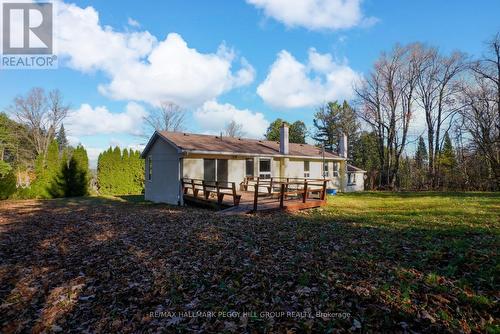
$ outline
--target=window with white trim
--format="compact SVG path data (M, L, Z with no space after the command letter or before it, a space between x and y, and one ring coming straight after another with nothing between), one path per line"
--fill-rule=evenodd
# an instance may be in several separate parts
M151 181L152 179L153 167L153 163L152 156L148 156L148 180Z
M304 178L309 178L310 176L310 161L304 161Z
M264 159L259 159L259 177L265 179L270 179L271 177L271 159L266 158Z
M355 185L356 183L356 173L348 173L348 184L351 185Z
M339 164L338 162L334 162L333 165L333 177L338 177L339 175Z
M325 177L329 177L329 171L328 162L324 162L323 165L323 176Z

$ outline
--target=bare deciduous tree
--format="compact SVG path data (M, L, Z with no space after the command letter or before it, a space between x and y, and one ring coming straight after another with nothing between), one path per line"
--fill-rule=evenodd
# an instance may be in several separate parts
M500 32L495 35L493 39L487 43L489 51L489 55L487 55L481 59L473 63L471 67L472 71L476 73L477 76L483 80L487 81L492 86L494 97L495 102L496 100L497 119L500 120ZM500 124L497 122L497 131L500 131Z
M490 55L472 63L470 67L473 78L462 85L461 97L464 106L460 111L460 116L462 117L463 125L470 136L470 140L475 148L482 153L489 165L490 177L496 185L496 189L500 188L500 34L498 34L488 43Z
M240 137L244 136L243 125L236 122L237 121L231 120L226 126L224 132L225 135L229 137Z
M150 112L150 113L145 119L147 125L154 130L159 131L165 131L178 132L184 130L185 116L185 111L181 107L176 104L172 102L162 102L158 108ZM147 137L151 134L146 134Z
M61 93L57 90L50 91L47 96L42 88L34 88L25 96L19 96L14 99L14 104L10 108L10 112L15 115L19 122L27 128L28 139L35 149L36 153L45 157L50 142L54 139L55 133L64 119L67 115L69 109L68 105L64 104Z
M408 130L413 114L413 104L420 64L415 44L404 47L396 46L390 54L382 54L376 63L372 72L356 90L360 102L359 115L373 130L377 136L379 156L382 168L381 177L379 181L379 186L395 187L402 154L408 142Z
M428 173L433 186L437 186L439 153L441 149L443 127L450 122L454 115L458 110L460 106L457 100L457 95L459 91L459 75L466 68L465 55L459 52L454 53L448 57L440 55L437 49L432 47L428 47L418 44L418 54L421 64L417 82L417 102L422 108L425 114L427 130L428 160Z

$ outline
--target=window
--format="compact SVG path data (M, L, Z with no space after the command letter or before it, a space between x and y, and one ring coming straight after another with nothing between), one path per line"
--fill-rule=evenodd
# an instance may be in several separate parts
M217 163L216 167L217 181L223 182L227 182L228 180L228 160L226 159L217 159L216 162ZM224 185L227 186L227 184Z
M348 173L348 184L351 185L355 185L356 183L356 174L354 173Z
M333 164L333 175L334 177L338 177L339 175L339 163L335 162Z
M215 181L216 179L216 160L214 159L203 159L204 167L204 180L207 181Z
M149 156L148 159L148 180L151 181L152 179L153 165L153 161L151 156Z
M323 175L324 177L328 177L329 175L329 173L328 162L324 162L323 165Z
M228 159L203 159L204 167L203 176L205 181L216 181L227 182L228 178Z
M259 177L265 179L270 179L271 177L271 160L269 159L259 159Z
M250 159L246 159L246 176L249 177L253 177L254 175L254 159L252 158L248 158Z
M304 178L309 178L310 176L310 162L308 161L304 161Z

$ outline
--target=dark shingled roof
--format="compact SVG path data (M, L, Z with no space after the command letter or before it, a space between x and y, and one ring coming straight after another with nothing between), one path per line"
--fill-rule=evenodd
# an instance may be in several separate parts
M189 151L218 152L241 154L266 155L281 155L279 151L279 141L258 140L254 139L237 138L222 136L206 135L176 132L167 132L163 131L158 134L174 144L182 150ZM289 143L289 156L313 157L320 158L322 157L321 149L312 145L306 144L301 144ZM330 151L325 151L325 158L334 159L343 159Z

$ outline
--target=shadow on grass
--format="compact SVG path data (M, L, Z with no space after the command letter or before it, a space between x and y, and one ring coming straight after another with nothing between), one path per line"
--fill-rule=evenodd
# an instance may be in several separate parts
M148 201L144 199L144 195L113 195L115 196L107 195L102 195L98 196L72 197L65 198L61 198L50 200L61 205L66 205L73 206L82 204L87 205L107 205L128 204L154 205L155 203Z
M347 196L355 198L367 197L378 198L392 198L396 197L405 198L437 197L441 198L445 197L456 198L474 198L481 197L494 198L500 200L500 192L446 192L432 191L412 192L400 191L402 192L384 191L366 191L364 192L359 192L343 194L339 194L338 196Z
M0 331L50 331L55 324L67 331L114 332L123 331L224 332L226 323L244 332L283 332L287 329L302 332L310 326L312 332L327 332L339 328L350 332L355 319L366 332L455 332L461 330L461 320L478 331L485 331L481 320L494 318L494 294L498 286L495 251L499 239L490 232L472 229L454 236L448 233L452 227L442 226L432 233L423 227L407 226L380 228L373 224L339 218L329 211L324 217L320 210L294 214L280 213L222 217L205 210L163 205L143 205L141 198L125 196L108 198L92 197L33 202L33 207L18 207L0 212L0 223L3 219L9 223L0 227L0 305L8 305L0 315ZM302 311L307 308L328 312L350 312L350 319L309 320L296 318L245 319L196 318L176 319L174 325L169 317L148 319L148 313L157 310L180 311ZM33 208L38 210L35 215L18 213Z

